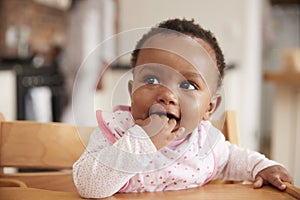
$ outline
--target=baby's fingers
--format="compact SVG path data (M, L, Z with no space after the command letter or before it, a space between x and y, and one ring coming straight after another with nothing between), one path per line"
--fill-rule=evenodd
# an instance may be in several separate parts
M185 128L184 127L180 127L176 132L175 135L176 139L181 139L185 134Z
M263 185L264 181L262 177L261 176L257 176L253 184L253 188L256 189L261 188Z
M176 121L175 119L170 119L168 122L168 126L166 127L167 129L167 131L171 132L174 128L175 127L177 122Z
M268 182L279 189L280 190L285 190L286 188L286 186L280 178L279 176L273 176L275 177L271 177L273 178L268 181Z

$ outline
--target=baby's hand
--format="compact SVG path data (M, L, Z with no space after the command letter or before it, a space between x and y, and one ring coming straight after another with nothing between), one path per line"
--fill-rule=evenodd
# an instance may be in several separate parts
M136 124L142 127L148 135L158 150L166 146L167 146L178 137L182 134L183 134L185 129L182 127L177 130L178 131L173 131L177 123L175 119L170 119L166 116L162 115L162 116L155 114L144 120L136 120Z
M254 182L253 185L254 188L260 188L265 184L270 184L274 186L280 190L284 190L286 189L286 185L282 182L288 182L292 184L293 181L287 170L284 167L277 165L269 167L265 169L264 169L257 174Z

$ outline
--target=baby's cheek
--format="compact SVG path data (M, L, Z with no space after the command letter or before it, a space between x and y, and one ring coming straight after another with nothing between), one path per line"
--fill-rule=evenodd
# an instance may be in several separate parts
M186 132L190 133L192 131L197 127L201 120L201 117L199 112L198 109L193 108L195 107L190 106L190 108L184 109L182 109L181 123L180 126L183 126L186 130Z

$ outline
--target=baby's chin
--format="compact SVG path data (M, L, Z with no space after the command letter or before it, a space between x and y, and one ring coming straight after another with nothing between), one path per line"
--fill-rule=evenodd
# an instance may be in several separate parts
M175 140L175 141L179 141L183 139L188 136L191 132L189 132L183 131L185 132L179 135L181 136L177 136Z
M197 127L198 126L188 126L188 124L181 123L181 124L179 123L178 122L172 132L179 131L180 128L183 127L184 127L184 133L181 133L179 137L179 134L177 138L176 136L176 140L180 140L184 138L193 132Z

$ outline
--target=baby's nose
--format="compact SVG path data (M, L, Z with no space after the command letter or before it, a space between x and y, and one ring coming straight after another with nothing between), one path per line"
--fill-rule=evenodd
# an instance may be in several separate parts
M178 98L175 92L168 88L164 86L161 86L158 92L157 99L158 102L167 105L171 104L174 105L178 104Z

